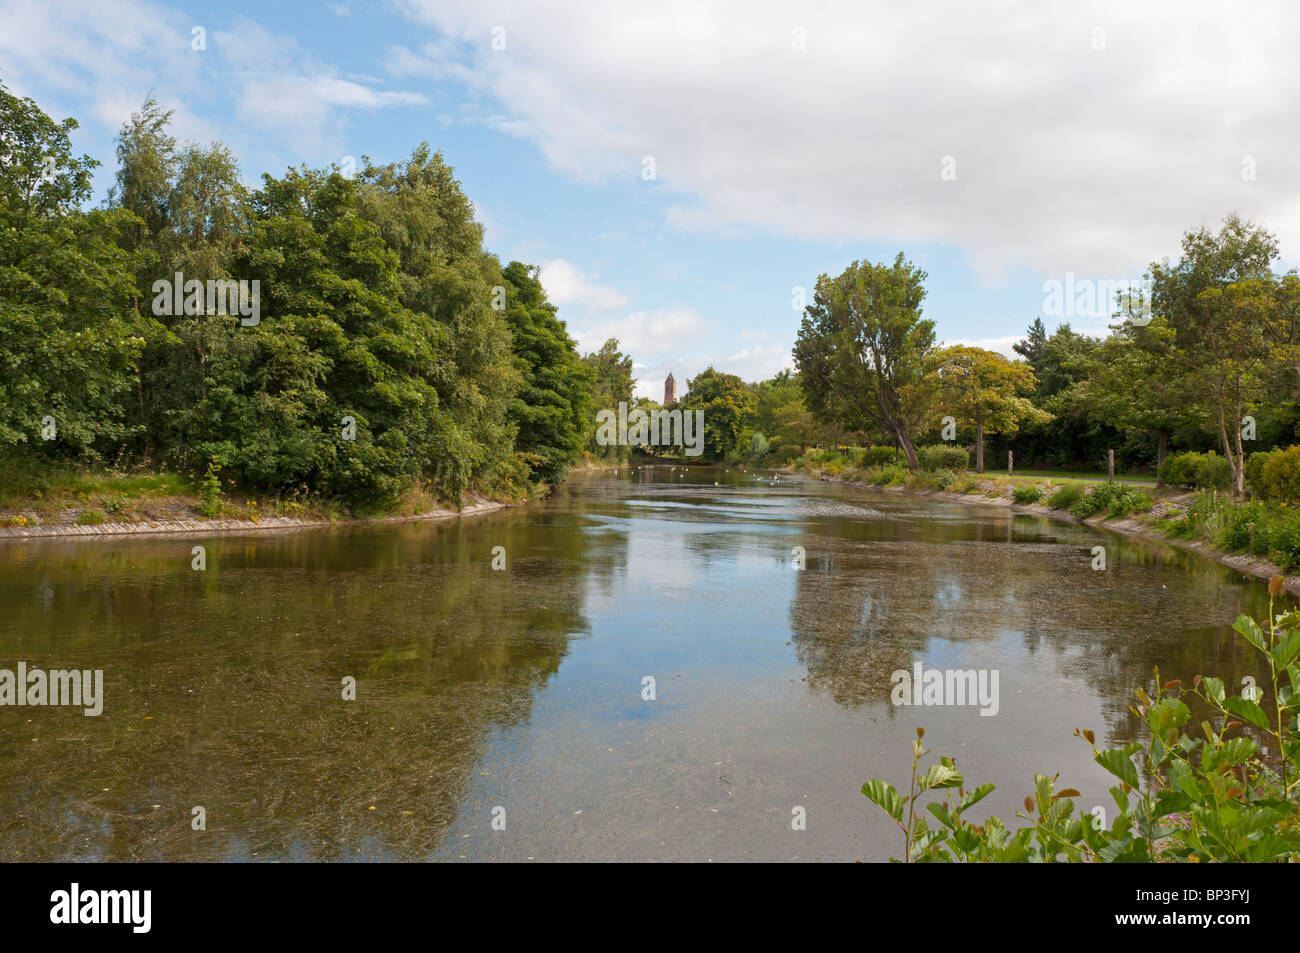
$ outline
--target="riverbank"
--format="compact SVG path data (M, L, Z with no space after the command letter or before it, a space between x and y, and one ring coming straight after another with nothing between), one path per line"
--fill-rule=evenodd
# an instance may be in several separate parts
M207 535L290 530L337 526L442 520L497 511L518 503L493 500L477 500L459 508L437 508L418 514L360 518L325 519L276 516L232 518L200 518L103 523L90 525L64 522L0 527L0 540L63 537L78 538L128 535L195 534Z
M1083 518L1065 509L1054 507L1045 502L1017 503L1013 497L1016 484L1003 478L966 474L962 483L975 482L977 491L968 490L961 492L902 484L882 485L826 473L817 469L786 468L823 481L861 487L873 487L896 493L964 503L1005 507L1015 512L1042 516L1061 521L1087 525L1151 543L1167 545L1209 558L1240 572L1263 580L1282 575L1286 591L1300 598L1300 575L1290 573L1266 558L1221 549L1202 539L1179 538L1165 531L1171 520L1186 519L1196 498L1193 492L1164 488L1147 512L1116 516L1107 511ZM1060 486L1048 480L1043 494ZM1105 484L1092 483L1088 487Z

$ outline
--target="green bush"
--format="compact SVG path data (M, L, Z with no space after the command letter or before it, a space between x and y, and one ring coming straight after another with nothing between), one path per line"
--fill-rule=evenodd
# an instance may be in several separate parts
M1171 485L1197 489L1218 488L1228 488L1231 483L1231 469L1227 460L1213 451L1203 453L1187 452L1169 455L1160 471L1160 481Z
M1152 501L1148 494L1118 482L1108 482L1095 485L1079 498L1069 508L1072 514L1081 519L1090 517L1105 510L1111 517L1121 517L1137 512L1143 512L1151 508Z
M1300 446L1293 446L1283 450L1277 450L1266 455L1254 454L1252 458L1266 456L1258 468L1260 475L1256 486L1267 499L1290 501L1300 500ZM1250 472L1248 459L1248 476Z
M99 525L106 522L106 516L103 511L93 507L84 509L78 516L76 522L80 525Z
M1264 475L1264 467L1273 454L1280 451L1263 451L1250 454L1246 457L1245 466L1245 480L1258 496L1264 497L1268 496Z
M222 505L219 473L221 468L210 462L200 485L200 494L201 500L199 508L200 515L210 519L216 517L221 514Z
M943 469L962 471L967 470L969 463L969 454L965 448L950 445L941 444L921 447L917 451L918 463L921 469L932 471Z
M1014 501L1019 504L1029 504L1038 502L1043 497L1043 490L1039 485L1030 483L1022 483L1015 486L1012 493Z
M1061 510L1069 510L1083 497L1083 490L1078 483L1066 483L1055 489L1046 502L1051 508Z
M864 451L859 465L872 467L895 462L899 459L897 448L885 446L874 446Z
M906 481L907 471L905 467L893 464L880 467L868 481L877 486L898 485Z

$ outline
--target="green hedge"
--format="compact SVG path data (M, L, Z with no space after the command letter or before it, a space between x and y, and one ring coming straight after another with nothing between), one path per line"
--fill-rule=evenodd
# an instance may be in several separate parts
M874 446L864 452L860 465L871 467L878 466L889 463L894 463L897 459L901 459L896 448L887 446Z
M1170 455L1166 459L1159 473L1162 483L1196 489L1219 489L1228 488L1231 483L1231 469L1227 460L1213 451L1203 453L1187 452Z
M1255 468L1259 475L1251 481L1257 492L1266 498L1275 500L1294 501L1300 499L1300 446L1293 446L1288 448L1276 450L1265 454L1252 454L1248 461L1247 474L1250 475L1252 462L1257 458L1263 458Z
M917 451L918 463L921 469L933 471L943 469L959 471L967 470L969 463L969 454L965 448L956 446L940 444L921 447Z

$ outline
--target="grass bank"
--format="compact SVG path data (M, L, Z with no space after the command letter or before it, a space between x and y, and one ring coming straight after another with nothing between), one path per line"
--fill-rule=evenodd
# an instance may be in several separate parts
M301 491L268 496L241 489L233 480L204 481L173 471L131 471L9 458L0 462L0 537L73 536L131 533L187 532L202 529L225 530L309 526L343 522L439 518L466 510L479 512L523 501L472 495L458 506L438 497L428 483L412 486L398 499L383 507L357 511L317 494Z
M1300 596L1300 554L1300 502L1235 499L1224 491L1208 490L1194 492L1177 488L1149 486L1080 477L978 474L956 470L910 471L897 464L855 467L850 458L838 455L830 460L824 451L815 456L807 454L791 467L820 479L920 493L969 502L988 503L1109 529L1123 534L1169 544L1214 558L1230 567L1261 578L1284 575L1287 591Z

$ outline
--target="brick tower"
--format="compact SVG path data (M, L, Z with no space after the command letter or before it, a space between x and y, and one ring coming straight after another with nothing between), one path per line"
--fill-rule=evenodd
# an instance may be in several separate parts
M664 396L663 405L666 406L676 402L677 397L676 383L671 371L665 381L664 388Z

